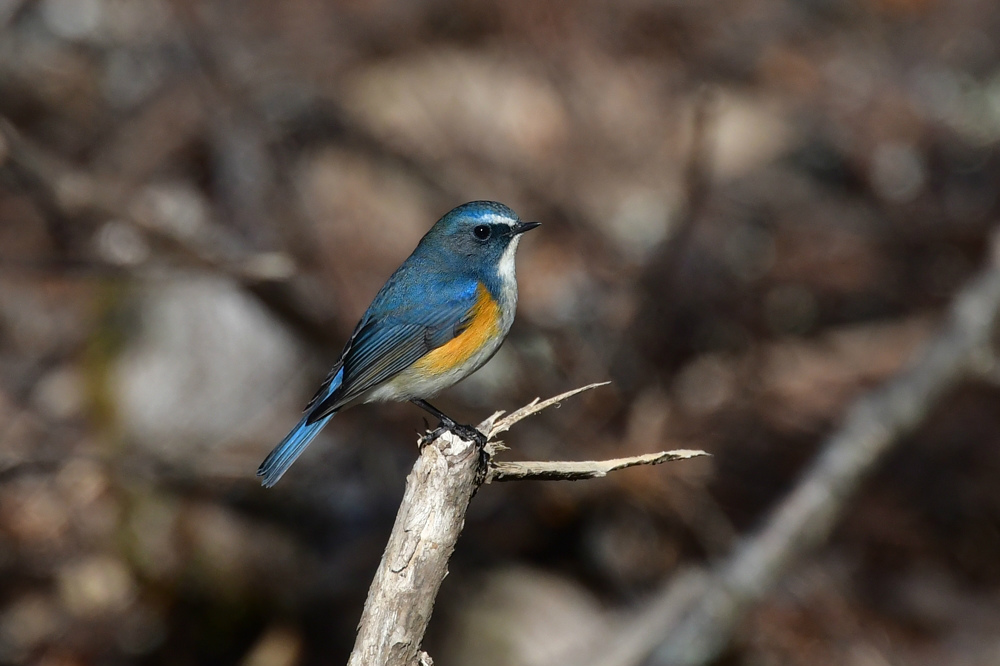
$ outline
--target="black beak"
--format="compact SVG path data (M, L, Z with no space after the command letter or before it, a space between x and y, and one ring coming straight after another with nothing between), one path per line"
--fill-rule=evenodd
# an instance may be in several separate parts
M512 226L511 235L514 236L525 232L535 228L541 225L541 222L519 222Z

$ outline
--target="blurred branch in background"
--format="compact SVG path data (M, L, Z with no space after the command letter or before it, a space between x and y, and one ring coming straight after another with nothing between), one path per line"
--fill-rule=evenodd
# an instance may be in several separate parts
M9 258L0 256L0 268L25 270L42 269L52 271L86 268L125 276L142 274L143 264L148 257L147 241L154 243L183 267L202 269L229 277L255 296L279 318L297 330L305 338L323 346L331 345L335 337L328 315L319 313L306 294L317 290L299 270L290 256L279 252L254 252L232 233L209 220L191 221L183 203L170 200L172 194L152 187L134 189L127 181L95 177L64 163L24 137L4 118L0 117L0 140L5 148L0 153L0 167L6 162L16 173L50 223L64 229L71 225L87 226L89 216L96 215L114 225L105 235L105 252L73 255L67 244L61 258L45 265L16 264ZM57 238L66 235L60 232L51 234ZM130 230L122 231L121 225L128 225Z
M941 331L913 361L912 365L881 388L858 398L849 410L841 427L826 440L821 453L755 534L744 539L728 558L709 569L690 569L679 573L639 615L624 624L620 638L589 662L588 666L632 666L646 663L657 666L692 666L710 663L726 648L733 630L746 611L775 585L794 559L824 541L861 483L888 451L923 420L939 398L965 379L994 379L997 366L995 339L1000 313L1000 234L995 233L987 267L955 297Z

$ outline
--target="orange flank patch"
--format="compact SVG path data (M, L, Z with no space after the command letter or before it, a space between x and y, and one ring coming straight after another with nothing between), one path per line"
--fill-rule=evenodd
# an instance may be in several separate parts
M460 334L445 344L429 352L415 363L413 368L433 375L446 373L463 365L500 333L500 307L483 284L479 284L477 291L477 299L469 313L469 323Z

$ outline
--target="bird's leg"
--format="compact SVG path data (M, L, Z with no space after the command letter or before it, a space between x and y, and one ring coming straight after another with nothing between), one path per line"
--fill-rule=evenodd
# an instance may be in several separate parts
M484 447L487 442L487 436L471 425L459 424L442 412L424 400L418 399L413 399L412 403L428 412L440 420L440 425L431 436L437 436L440 432L445 430L450 431L463 438L476 443L480 448Z

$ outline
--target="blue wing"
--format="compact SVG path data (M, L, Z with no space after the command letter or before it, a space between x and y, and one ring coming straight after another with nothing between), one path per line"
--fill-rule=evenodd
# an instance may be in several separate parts
M428 352L448 342L461 331L476 300L478 281L472 279L460 282L450 281L446 289L439 285L419 289L419 298L407 287L405 274L396 273L385 285L360 321L344 349L340 360L334 367L307 406L303 417L287 436L276 446L258 468L257 475L262 477L262 486L270 487L275 484L341 407L408 367ZM393 313L389 316L380 316L386 312Z
M408 298L406 307L392 307L392 301L398 297L391 292L376 298L356 330L342 357L343 376L340 386L328 392L325 397L315 399L306 423L316 422L407 368L427 353L453 339L463 328L476 301L479 282L472 279L456 283L452 280L446 288L429 288L420 290L431 297ZM391 311L391 316L379 317L372 313Z

